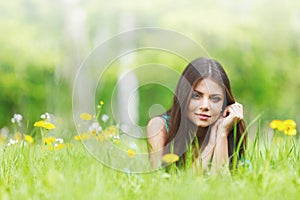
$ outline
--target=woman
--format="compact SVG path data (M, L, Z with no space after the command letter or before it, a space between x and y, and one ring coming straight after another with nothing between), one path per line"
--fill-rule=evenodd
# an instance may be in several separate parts
M245 130L245 125L243 119L243 106L235 101L231 92L229 80L222 66L215 60L203 58L199 58L189 63L183 72L177 86L174 97L172 107L163 115L152 118L147 126L147 135L151 162L154 169L161 167L163 154L170 153L177 154L182 162L186 163L188 154L185 150L190 149L192 153L192 157L193 167L197 169L201 168L203 172L207 170L214 172L228 163L232 164L234 152L242 138L242 144L238 151L238 157L242 158L246 142L246 137L241 137ZM235 122L237 125L234 132L234 126Z

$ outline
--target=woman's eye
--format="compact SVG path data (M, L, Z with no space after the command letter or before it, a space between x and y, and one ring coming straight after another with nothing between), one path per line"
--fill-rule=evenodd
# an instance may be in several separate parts
M201 96L197 93L193 92L192 95L193 100L194 99L197 99Z
M219 97L213 97L211 98L213 102L218 102L222 99Z

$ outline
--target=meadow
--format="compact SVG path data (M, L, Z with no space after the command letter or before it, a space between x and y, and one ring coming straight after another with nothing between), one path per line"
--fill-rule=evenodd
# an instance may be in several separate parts
M0 1L0 75L0 199L281 199L298 199L300 184L300 140L296 125L300 123L300 78L300 47L299 43L300 27L300 1L242 0L238 2L201 0L173 1L154 0L145 3L137 0L97 1L64 0L54 1L24 0ZM228 74L234 96L244 107L244 116L248 129L248 140L245 162L240 162L230 175L219 174L213 175L197 173L190 169L179 169L172 163L167 167L153 172L150 166L145 138L123 134L117 121L122 121L135 126L145 137L145 127L151 117L165 112L171 105L174 92L179 77L191 57L209 57L219 61ZM191 43L197 46L196 50L188 47Z
M259 116L249 126L256 125L255 137L249 140L246 155L247 162L239 163L236 169L231 171L231 175L219 173L212 175L197 173L190 168L180 169L172 162L167 168L153 171L138 172L129 170L131 161L141 153L143 148L123 149L126 159L119 154L110 154L116 156L112 159L128 166L127 170L117 168L89 152L85 142L93 140L100 141L102 146L105 141L124 148L128 141L122 141L117 126L109 125L102 130L96 129L90 129L76 135L67 141L50 132L58 128L44 116L41 120L35 123L33 131L36 132L35 138L17 131L13 137L1 138L0 199L155 199L268 199L297 199L300 182L300 157L299 138L295 137L296 123L288 119L289 125L283 126L284 121L273 121L268 129L274 128L271 139L267 130L261 128ZM80 116L84 122L92 120L95 116L85 113ZM20 118L16 115L14 123L21 123ZM143 165L142 160L136 165ZM108 151L113 151L113 149L101 149ZM141 143L136 146L146 145Z

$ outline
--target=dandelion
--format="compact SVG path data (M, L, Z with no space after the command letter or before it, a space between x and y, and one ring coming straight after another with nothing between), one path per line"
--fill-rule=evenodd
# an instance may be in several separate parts
M163 162L167 163L171 163L175 162L179 160L179 156L175 154L165 154L162 159L163 161Z
M283 120L285 121L279 120L272 120L270 124L270 127L275 130L282 131L283 131L285 135L293 136L297 134L296 126L296 122L293 120L287 119L289 120Z
M45 120L41 120L36 122L35 121L34 126L37 127L44 128L48 130L54 129L55 127L52 123L44 121Z
M92 119L92 115L91 115L87 113L82 113L80 116L81 119L87 121L91 120Z
M284 129L284 124L282 120L272 120L271 124L270 122L270 127L273 129L278 129L276 130L283 131Z
M135 156L136 154L136 152L132 149L128 149L127 152L127 156L131 158Z
M52 136L51 137L43 138L44 142L48 145L50 145L55 142L56 138Z
M31 144L35 141L34 140L30 135L25 135L24 137L25 141L29 143L30 144Z
M83 133L82 134L74 136L74 139L78 141L81 140L85 141L86 140L90 139L91 136L89 135L91 134Z
M104 101L101 100L99 103L101 106L104 105Z
M284 132L286 135L293 136L297 134L296 125L295 121L291 120L286 120L283 122L285 126Z
M64 143L59 143L54 145L57 150L61 150L64 146Z

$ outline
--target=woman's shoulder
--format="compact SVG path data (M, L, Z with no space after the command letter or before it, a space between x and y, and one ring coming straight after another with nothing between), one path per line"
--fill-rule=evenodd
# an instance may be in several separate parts
M155 116L157 117L153 117L148 123L147 128L147 135L150 136L153 134L159 133L160 132L164 132L164 133L166 132L165 125L165 119L161 116Z

